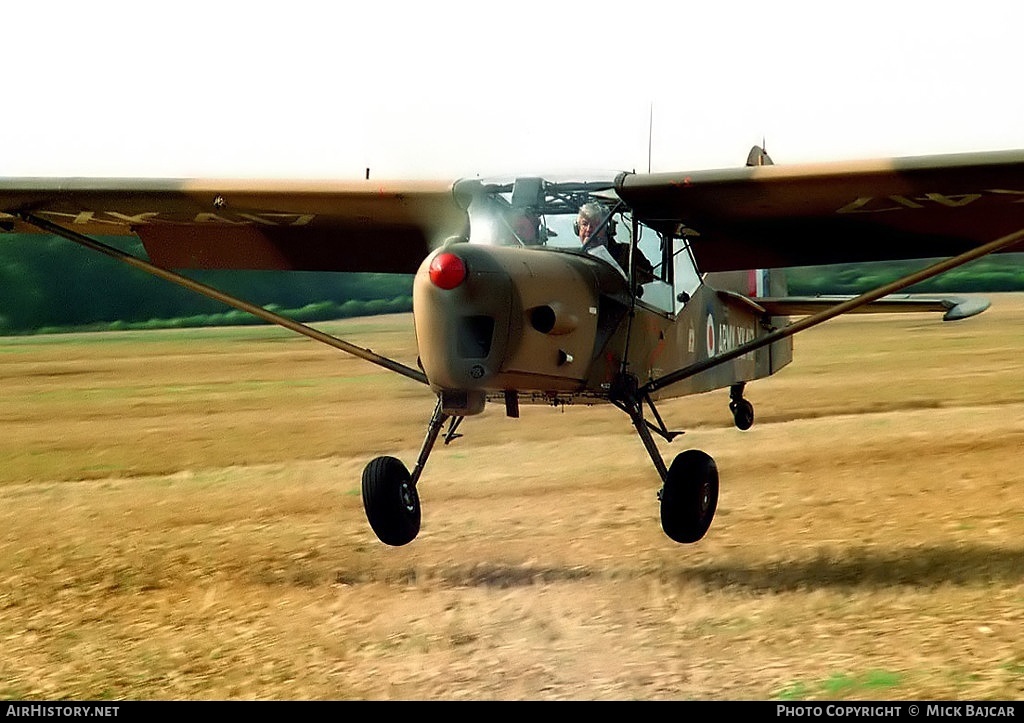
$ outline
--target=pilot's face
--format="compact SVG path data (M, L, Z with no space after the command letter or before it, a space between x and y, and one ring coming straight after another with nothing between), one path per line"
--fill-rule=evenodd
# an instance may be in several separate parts
M520 240L525 243L536 243L537 239L537 222L526 216L516 216L513 220L513 229Z
M579 233L581 244L586 244L597 228L599 224L597 221L592 221L588 219L583 215L579 215L577 221L578 221Z

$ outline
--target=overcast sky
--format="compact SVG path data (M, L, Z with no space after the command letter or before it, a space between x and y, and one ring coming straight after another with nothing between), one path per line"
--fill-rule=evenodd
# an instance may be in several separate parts
M761 2L604 1L334 2L323 1L36 2L5 5L2 42L4 71L1 176L257 176L362 178L367 166L375 178L443 177L597 169L670 171L742 165L750 146L764 139L776 163L1024 148L1024 60L1021 55L1024 3L1013 1Z

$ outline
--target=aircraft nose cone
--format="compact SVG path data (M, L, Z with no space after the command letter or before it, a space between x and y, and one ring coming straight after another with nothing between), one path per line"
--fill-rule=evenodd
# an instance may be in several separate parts
M459 286L467 277L466 265L460 257L453 253L445 252L434 257L430 264L428 272L431 282L436 286L445 290L451 290Z

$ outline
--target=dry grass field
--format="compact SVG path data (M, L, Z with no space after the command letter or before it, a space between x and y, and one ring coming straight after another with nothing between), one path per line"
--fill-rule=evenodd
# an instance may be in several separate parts
M665 402L665 422L688 433L661 448L668 458L688 447L702 448L717 459L723 484L718 516L704 541L678 546L660 531L656 474L625 415L611 407L526 408L516 421L496 406L462 424L463 438L435 450L420 485L425 518L419 539L400 549L379 544L364 518L359 490L362 466L379 453L413 461L434 403L428 389L284 330L264 327L0 338L0 698L13 699L930 699L1022 699L1024 687L1024 295L994 295L992 309L968 321L943 324L933 315L861 315L840 318L795 337L795 362L776 376L747 387L758 418L748 433L733 428L725 391ZM348 320L323 327L411 364L416 355L408 316Z

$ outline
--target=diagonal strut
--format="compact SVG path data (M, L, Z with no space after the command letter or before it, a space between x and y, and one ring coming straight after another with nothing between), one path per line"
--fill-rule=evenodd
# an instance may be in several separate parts
M710 358L695 363L650 381L639 389L640 393L650 393L729 361L821 323L892 293L1012 245L1024 238L1023 228L953 257L946 259L815 314L803 318L784 328L775 330L762 337Z
M355 345L306 325L187 277L156 265L91 238L29 213L19 213L19 217L26 222L48 232L113 258L126 264L247 313L373 363L424 384L428 383L426 375L420 371L378 354L368 349Z

